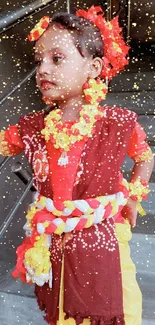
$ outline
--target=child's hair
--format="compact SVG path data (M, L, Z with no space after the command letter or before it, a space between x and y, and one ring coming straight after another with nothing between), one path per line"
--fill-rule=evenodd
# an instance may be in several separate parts
M102 58L104 55L103 41L100 33L99 29L90 22L87 20L81 17L76 16L72 14L66 13L60 12L62 13L58 13L54 14L51 20L51 24L56 23L60 28L64 28L72 32L73 37L73 41L78 50L80 54L84 57L88 55L92 56L93 58L98 57Z
M29 41L35 41L39 39L42 34L46 31L49 26L53 24L57 24L60 29L65 29L69 31L72 35L73 41L79 52L83 57L91 56L93 58L98 57L102 59L103 65L101 73L99 77L102 79L110 80L117 75L120 71L124 70L124 68L129 62L127 57L129 53L130 47L124 41L122 35L122 29L119 25L118 16L114 17L111 21L107 21L104 17L104 13L99 6L96 7L92 6L88 11L82 10L78 10L75 15L67 13L60 13L54 14L52 18L45 16L41 18L37 25L33 28L28 36Z

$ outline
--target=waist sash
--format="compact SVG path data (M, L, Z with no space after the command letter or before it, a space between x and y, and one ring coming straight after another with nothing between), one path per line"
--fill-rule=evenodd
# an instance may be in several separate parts
M12 275L15 277L19 277L28 284L35 283L40 286L43 286L48 281L50 289L52 286L52 268L50 256L51 242L51 238L52 234L60 235L64 233L68 233L74 231L79 231L97 224L101 224L106 219L113 218L118 213L119 213L127 202L128 194L129 193L127 181L123 179L120 185L119 192L112 195L100 196L96 198L90 198L83 200L66 201L62 202L53 200L40 195L39 193L35 193L35 200L29 207L28 213L26 217L27 221L24 227L26 233L26 237L21 246L18 247L17 252L17 261L16 268Z

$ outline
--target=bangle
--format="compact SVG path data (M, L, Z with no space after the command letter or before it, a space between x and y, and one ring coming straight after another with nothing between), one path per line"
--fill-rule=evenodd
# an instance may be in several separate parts
M153 154L151 149L150 148L149 146L146 151L145 151L141 154L133 158L135 162L136 163L149 161L153 158Z
M129 196L132 200L140 202L143 200L147 199L148 195L148 194L150 191L149 187L146 181L144 180L138 179L136 180L132 180L129 184Z
M146 181L141 179L136 179L138 180L132 180L129 184L129 196L132 200L137 201L137 207L138 211L142 216L146 214L146 213L142 207L140 203L143 200L147 199L148 195L148 194L150 191L149 187Z

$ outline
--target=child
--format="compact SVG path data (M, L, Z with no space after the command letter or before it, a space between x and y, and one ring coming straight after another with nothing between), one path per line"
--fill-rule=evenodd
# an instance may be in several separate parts
M33 169L34 183L38 192L35 195L35 201L30 206L27 216L27 222L24 227L27 237L17 251L17 264L13 275L28 283L35 283L35 290L40 308L46 312L45 320L52 325L74 324L95 325L141 325L141 294L135 278L135 268L130 256L128 242L131 238L130 226L136 226L137 208L143 212L139 203L148 194L148 183L153 167L153 155L145 140L146 134L136 120L138 115L126 109L98 105L104 99L107 89L104 80L111 79L128 63L126 58L129 48L124 42L121 36L117 17L107 23L100 7L91 7L88 11L80 10L74 15L66 13L57 13L52 18L44 17L30 33L29 40L35 41L36 81L46 103L52 107L49 113L42 111L23 116L17 125L8 127L6 131L1 131L1 154L6 155L14 155L24 150ZM130 184L126 183L120 171L126 153L135 161Z

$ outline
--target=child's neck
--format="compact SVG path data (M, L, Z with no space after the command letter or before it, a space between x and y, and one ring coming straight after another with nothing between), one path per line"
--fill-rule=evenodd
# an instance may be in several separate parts
M73 98L72 98L66 101L62 101L58 103L59 108L63 113L62 118L62 122L68 121L72 121L78 119L79 117L79 110L83 104L84 105L87 104L82 96L77 97Z

